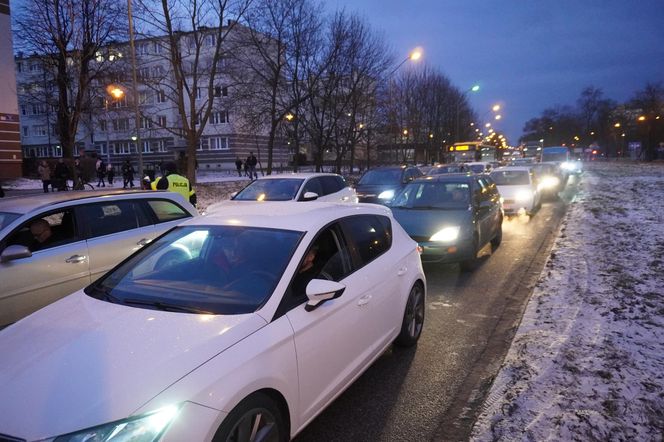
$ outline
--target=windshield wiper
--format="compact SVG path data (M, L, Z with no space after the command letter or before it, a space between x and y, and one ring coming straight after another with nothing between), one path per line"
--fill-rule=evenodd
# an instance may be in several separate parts
M176 304L166 303L159 301L153 301L134 299L125 299L121 301L128 305L140 305L154 308L158 310L176 312L192 313L201 314L214 314L211 312L193 307L188 307Z

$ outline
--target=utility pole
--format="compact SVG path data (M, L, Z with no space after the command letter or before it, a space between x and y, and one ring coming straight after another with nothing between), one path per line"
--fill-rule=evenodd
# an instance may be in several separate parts
M127 0L130 46L132 70L132 89L135 117L136 139L135 143L138 155L139 164L138 168L141 182L142 182L144 174L142 148L140 134L140 113L138 92L137 85L137 78L136 59L134 35L132 8L132 0Z

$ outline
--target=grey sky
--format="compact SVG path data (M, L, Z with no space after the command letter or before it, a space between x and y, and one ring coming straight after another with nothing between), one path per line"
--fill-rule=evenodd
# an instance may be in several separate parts
M391 0L334 0L326 4L331 11L335 6L357 12L383 33L398 55L405 57L413 47L423 46L426 63L440 69L461 89L467 89L477 82L483 88L471 97L471 103L481 117L496 103L504 105L504 119L496 126L506 133L511 142L516 143L526 120L539 116L543 109L559 104L574 105L582 89L589 85L601 88L605 97L620 101L628 99L649 82L664 82L664 0L530 0L447 0L417 0L408 2Z

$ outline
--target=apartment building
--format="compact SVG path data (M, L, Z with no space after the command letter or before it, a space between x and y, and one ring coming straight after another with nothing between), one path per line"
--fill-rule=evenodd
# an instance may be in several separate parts
M0 0L0 178L15 178L21 176L21 169L22 159L20 142L16 84L14 68L9 0Z
M105 71L93 81L87 99L87 106L79 125L76 141L77 151L93 152L116 165L128 158L136 161L140 147L146 168L154 167L163 161L181 158L186 150L182 118L175 95L175 80L169 60L168 41L166 37L137 39L135 45L136 49L140 119L137 128L132 94L131 69L128 42L121 42L108 47L98 53L96 62L105 65ZM213 55L216 39L214 29L200 30L197 34L182 32L179 38L185 63L185 75L193 75L194 68L199 81L193 94L195 113L205 108L208 101L212 99L212 109L198 144L196 156L199 170L232 169L236 156L244 159L251 150L264 162L267 158L267 138L264 130L252 128L244 120L234 103L233 80L238 65L228 48L217 64L219 72L211 86L206 73ZM16 60L22 152L26 158L57 158L62 156L56 125L57 90L39 57L19 55ZM279 139L275 145L273 166L287 165L289 158L287 141ZM199 39L200 48L198 65L194 60L195 37ZM187 99L184 104L188 119L192 102ZM188 48L192 49L191 56L186 55ZM200 118L195 117L196 124L201 124ZM242 56L252 56L246 50Z

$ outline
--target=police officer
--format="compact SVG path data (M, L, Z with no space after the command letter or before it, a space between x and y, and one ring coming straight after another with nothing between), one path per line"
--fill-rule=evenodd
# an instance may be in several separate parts
M153 182L153 188L160 190L166 190L179 193L194 206L196 205L197 199L196 195L188 179L182 176L177 173L177 165L173 162L168 162L164 164L163 169L164 176L156 180L156 186Z

